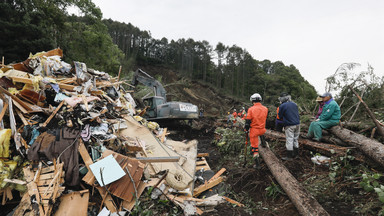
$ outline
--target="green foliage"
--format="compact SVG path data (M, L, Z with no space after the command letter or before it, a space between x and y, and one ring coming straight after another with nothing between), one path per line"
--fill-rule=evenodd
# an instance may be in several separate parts
M238 99L247 100L251 94L258 92L262 94L266 103L272 103L277 100L278 95L284 91L292 94L294 99L301 99L312 100L316 96L316 92L313 86L308 83L300 74L299 70L293 65L286 66L281 61L271 62L268 60L261 61L255 60L248 51L236 45L227 46L220 42L214 47L206 41L196 41L190 38L169 41L165 38L159 39L152 38L149 32L141 30L130 23L126 24L109 19L103 21L107 26L114 43L124 52L126 59L135 59L137 64L142 65L164 65L172 68L179 72L182 76L203 81L212 85L229 94L236 96ZM213 61L213 57L217 57L217 63Z
M378 196L378 198L381 203L384 204L384 186L377 181L382 177L382 175L378 173L368 174L364 173L363 175L362 173L362 181L360 182L360 186L367 192L371 192L375 191ZM382 206L382 210L379 213L379 215L384 215L384 205Z
M381 176L381 175L377 173L373 174L368 174L364 173L363 175L362 173L362 182L361 180L360 185L365 191L370 192L374 190L376 191L375 188L381 189L379 182L377 181ZM383 201L384 203L384 200Z
M354 170L355 168L351 163L355 158L355 157L351 155L350 156L351 152L348 148L345 155L339 157L335 160L330 163L329 171L330 169L329 177L332 182L336 182L336 179L337 177L341 179L346 176L352 175L354 174Z
M220 128L216 128L215 133L219 135L221 138L217 140L214 141L217 146L218 146L221 153L228 155L239 155L243 151L245 143L245 135L244 131L234 128L222 128L218 127ZM248 144L250 147L250 143L248 139Z
M33 0L29 1L21 0L9 0L0 2L0 25L5 29L0 36L0 55L5 56L6 62L21 61L26 59L30 53L36 53L42 51L47 51L59 47L64 50L64 60L70 63L74 60L84 62L89 67L108 72L113 74L117 74L120 62L123 58L123 54L113 42L108 33L108 29L103 23L101 19L102 15L100 9L96 7L92 1L88 0L57 0L51 1ZM82 12L83 16L79 17L73 15L69 16L66 9L71 6L77 8Z
M271 182L271 185L269 186L265 189L267 192L267 196L272 197L273 200L279 196L281 194L285 194L282 190L280 186L279 185L274 183L275 182Z

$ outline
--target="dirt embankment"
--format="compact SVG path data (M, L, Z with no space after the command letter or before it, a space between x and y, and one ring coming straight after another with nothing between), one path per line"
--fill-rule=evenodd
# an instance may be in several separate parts
M152 76L157 77L161 76L161 81L163 85L167 92L167 101L176 101L189 102L196 105L200 108L204 108L204 115L207 116L217 117L226 116L227 112L231 111L235 108L238 109L247 105L248 105L229 96L222 92L217 91L216 89L209 85L196 81L180 77L175 71L167 68L157 67L141 67L142 71L143 70Z

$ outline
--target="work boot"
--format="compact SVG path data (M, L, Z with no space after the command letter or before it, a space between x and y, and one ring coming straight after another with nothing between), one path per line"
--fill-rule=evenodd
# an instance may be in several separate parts
M252 167L258 170L262 167L260 165L260 161L259 157L255 157L255 165Z
M311 136L307 134L305 135L301 135L302 138L307 139L311 139L314 137L312 136Z
M288 161L292 161L293 159L293 153L294 155L293 150L287 150L286 155L286 157L283 157L282 160Z
M293 157L296 158L299 156L299 148L294 147L293 150Z
M262 147L266 147L266 145L265 136L263 135L260 136L261 145Z

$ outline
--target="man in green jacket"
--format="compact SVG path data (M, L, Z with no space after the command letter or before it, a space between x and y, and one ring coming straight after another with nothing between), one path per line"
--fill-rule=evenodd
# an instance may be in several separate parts
M340 120L341 114L340 108L336 101L333 100L332 95L331 93L327 92L321 96L323 99L324 104L322 112L318 119L310 124L309 130L307 136L308 138L312 138L313 140L320 141L322 137L322 129L327 129L338 124Z

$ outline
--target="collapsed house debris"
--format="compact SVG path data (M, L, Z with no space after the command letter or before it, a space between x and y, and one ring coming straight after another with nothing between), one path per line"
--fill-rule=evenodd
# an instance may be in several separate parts
M195 186L196 171L204 172L211 169L205 159L209 155L197 153L197 141L179 142L166 139L167 129L140 117L143 113L136 114L136 104L129 91L125 90L123 86L125 82L118 77L111 77L107 73L88 68L85 63L75 62L71 65L61 60L63 52L59 49L43 52L32 55L24 62L2 66L0 72L0 153L0 195L2 195L2 205L13 198L13 193L19 191L22 198L19 205L13 210L15 215L86 215L90 210L100 215L108 215L115 212L131 211L146 188L150 187L154 188L151 196L155 199L160 196L170 200L183 209L186 215L199 214L224 201L241 206L241 204L227 197L217 195L209 197L197 198L204 192L224 181L224 168L208 179L202 179L200 186ZM91 197L97 197L97 202L90 202Z

